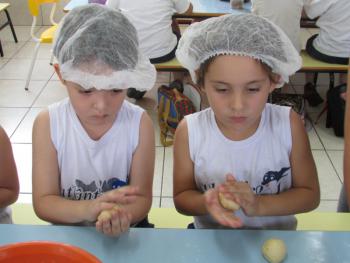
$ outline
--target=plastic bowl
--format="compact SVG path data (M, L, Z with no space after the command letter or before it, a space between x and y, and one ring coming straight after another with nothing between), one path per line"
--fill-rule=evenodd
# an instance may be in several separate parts
M80 262L89 263L101 263L101 261L93 255L82 249L71 245L62 243L46 241L34 241L30 242L23 242L0 246L0 262L5 263L17 263L21 262L32 263L36 262L65 263L76 263Z

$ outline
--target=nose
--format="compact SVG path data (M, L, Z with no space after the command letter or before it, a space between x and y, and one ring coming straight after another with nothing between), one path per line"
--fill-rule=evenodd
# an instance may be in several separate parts
M235 111L235 112L239 112L243 109L244 105L244 97L242 93L240 92L234 92L231 96L230 105L231 109Z
M93 104L93 107L99 114L103 114L108 105L106 94L106 92L104 91L98 91L94 94L95 96Z

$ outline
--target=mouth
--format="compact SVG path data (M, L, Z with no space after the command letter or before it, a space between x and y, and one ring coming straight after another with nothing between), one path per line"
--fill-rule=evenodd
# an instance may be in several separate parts
M96 115L92 116L92 118L97 120L106 119L108 116L108 114L103 114L105 115Z
M235 117L230 117L231 121L235 123L242 123L246 121L247 117L239 116L233 116Z

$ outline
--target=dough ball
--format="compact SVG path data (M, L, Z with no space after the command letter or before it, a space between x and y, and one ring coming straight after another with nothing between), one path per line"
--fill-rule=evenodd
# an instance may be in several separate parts
M116 205L111 209L107 210L103 210L99 215L97 219L98 221L105 220L110 220L112 217L112 211L117 210L119 209L118 205Z
M283 261L286 256L287 252L287 249L285 244L283 240L279 239L275 239L273 238L265 241L262 247L262 253L264 257L268 262L273 263L279 263Z
M237 203L233 201L226 198L223 193L219 193L219 201L223 208L224 207L226 209L233 211L238 210L240 207Z

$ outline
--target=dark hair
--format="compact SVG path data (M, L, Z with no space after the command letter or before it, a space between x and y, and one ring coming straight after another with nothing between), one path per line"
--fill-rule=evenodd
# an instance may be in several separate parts
M197 83L201 89L202 88L204 87L204 79L210 65L217 57L222 56L220 55L212 57L211 57L202 63L199 68L196 72L197 78ZM261 65L263 69L268 75L271 82L275 84L278 82L279 76L278 74L272 72L272 69L266 64L260 61L258 61L260 65Z

